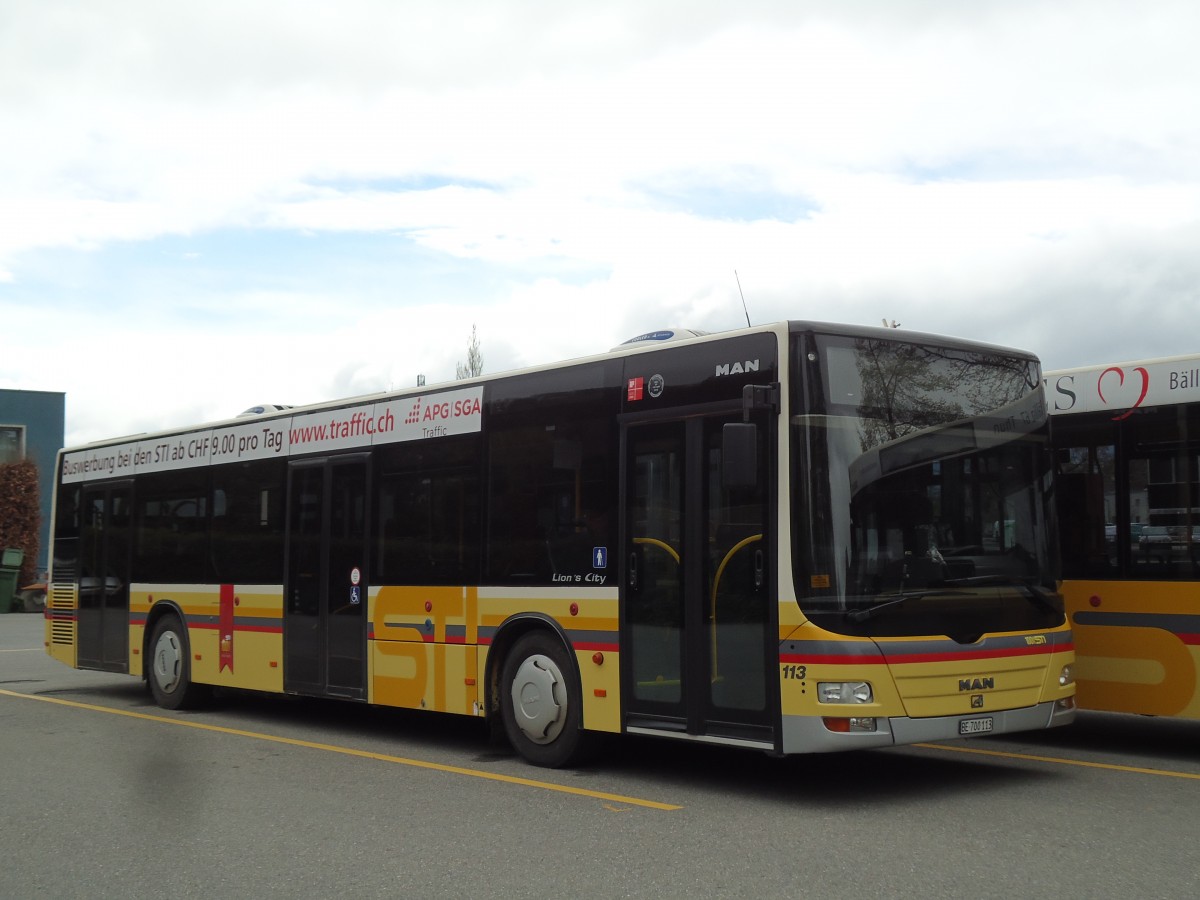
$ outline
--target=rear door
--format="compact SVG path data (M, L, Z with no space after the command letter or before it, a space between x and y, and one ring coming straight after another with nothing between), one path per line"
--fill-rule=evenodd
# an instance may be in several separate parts
M82 500L80 564L77 580L78 600L77 625L77 663L80 668L128 673L129 659L129 587L132 541L132 482L119 482L83 488Z

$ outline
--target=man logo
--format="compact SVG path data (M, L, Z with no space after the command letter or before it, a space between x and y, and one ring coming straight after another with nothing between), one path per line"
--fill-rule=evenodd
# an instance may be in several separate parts
M715 365L715 377L721 377L736 374L742 374L759 371L760 361L757 359L743 362L737 362Z
M958 688L960 692L987 690L995 689L995 678L990 676L981 678L967 679L959 679Z

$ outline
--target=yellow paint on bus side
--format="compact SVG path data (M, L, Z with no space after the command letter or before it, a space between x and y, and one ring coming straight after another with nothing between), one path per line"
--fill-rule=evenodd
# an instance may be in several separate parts
M373 638L368 649L369 673L368 700L378 704L472 715L487 715L487 692L484 682L493 631L514 615L534 611L552 618L576 644L575 657L580 670L584 726L594 730L620 732L617 596L615 589L575 589L531 588L522 590L455 586L386 586L371 590L369 599Z
M140 675L143 666L142 647L146 636L143 624L157 605L171 602L182 611L187 620L192 678L197 682L226 687L273 692L283 691L282 588L277 586L234 586L234 616L236 621L224 659L221 651L220 614L220 587L215 585L133 584L130 591L129 662L131 674Z
M1077 662L1078 702L1081 708L1148 715L1200 718L1200 694L1197 690L1200 648L1200 582L1065 581L1062 589L1075 640Z

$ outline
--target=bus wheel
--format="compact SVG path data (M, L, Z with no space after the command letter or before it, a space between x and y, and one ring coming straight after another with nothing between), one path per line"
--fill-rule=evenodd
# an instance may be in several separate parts
M581 694L567 652L559 640L545 632L533 632L520 638L506 658L502 674L502 715L507 736L514 749L530 763L551 768L563 767L579 758L586 742L581 726Z
M148 680L155 702L162 708L175 710L194 707L204 700L209 692L207 686L192 683L190 673L190 662L186 634L178 617L167 614L156 624L149 643Z

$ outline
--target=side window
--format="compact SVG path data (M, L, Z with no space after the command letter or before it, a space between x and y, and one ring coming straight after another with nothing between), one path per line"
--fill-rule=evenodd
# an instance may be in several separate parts
M213 469L212 502L212 539L211 554L216 580L221 583L280 584L283 578L284 535L285 531L284 504L286 465L284 461L267 460L219 466Z
M23 459L25 454L25 427L18 425L0 425L0 465L17 462Z
M139 581L167 583L202 583L211 581L208 551L208 496L207 469L148 474L138 479L136 491L134 578Z
M402 443L379 450L379 477L376 536L377 543L372 582L378 584L470 585L478 583L481 521L480 458L481 439L477 434L437 441Z
M79 560L79 537L82 525L81 516L81 488L78 484L68 485L60 484L58 488L53 549L53 577L56 582L72 582L78 574Z
M1127 420L1127 475L1131 530L1131 576L1138 579L1157 580L1194 579L1200 576L1200 417L1200 404L1148 410Z
M1100 442L1105 438L1096 434L1077 435L1074 446L1059 447L1056 483L1060 544L1064 576L1074 578L1115 576L1120 562L1120 542L1129 538L1123 537L1116 510L1116 469L1114 444Z
M541 584L559 582L579 575L581 582L593 569L593 553L599 550L603 557L615 542L615 483L609 472L614 443L607 420L561 421L550 424L519 424L494 432L490 443L490 475L488 565L488 580Z
M617 462L616 412L619 401L616 376L606 380L602 366L554 372L552 381L542 375L497 386L501 398L488 421L488 496L485 576L488 582L543 585L596 583L587 577L608 566L608 554L616 545Z

